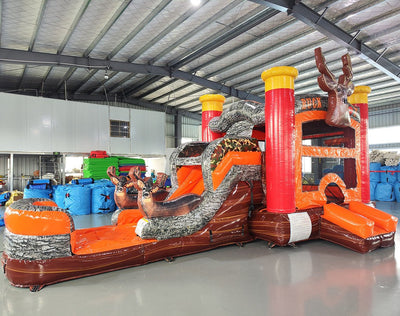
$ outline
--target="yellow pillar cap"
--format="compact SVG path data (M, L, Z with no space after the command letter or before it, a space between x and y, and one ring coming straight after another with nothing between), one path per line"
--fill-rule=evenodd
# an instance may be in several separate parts
M207 94L200 97L199 100L202 104L202 111L222 111L223 109L223 104L225 101L225 97L221 95L217 94Z
M270 90L275 89L285 88L294 90L294 81L298 75L298 71L296 68L287 66L281 66L279 67L274 67L263 72L261 76L262 80L265 82L265 92Z
M356 86L352 95L348 97L348 102L354 105L355 104L368 104L368 95L371 91L371 88L368 86Z

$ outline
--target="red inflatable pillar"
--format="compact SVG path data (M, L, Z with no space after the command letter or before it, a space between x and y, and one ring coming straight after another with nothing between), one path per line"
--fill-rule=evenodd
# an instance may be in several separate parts
M209 142L221 137L225 134L213 132L210 130L208 125L210 120L213 118L221 115L225 98L224 96L217 94L207 94L200 97L199 100L202 104L202 142Z
M294 142L294 109L295 105L294 92L294 81L298 74L297 68L283 66L269 69L263 72L261 77L265 83L265 152L266 174L266 195L267 209L269 212L282 213L291 213L295 212L295 164L294 159L295 153Z
M360 154L361 176L361 199L363 203L370 203L370 179L369 156L368 131L368 95L371 91L371 88L367 86L356 86L352 95L348 98L348 102L360 109Z

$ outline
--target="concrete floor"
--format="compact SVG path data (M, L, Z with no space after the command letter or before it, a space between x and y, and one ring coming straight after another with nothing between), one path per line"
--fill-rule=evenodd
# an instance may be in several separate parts
M397 234L395 247L380 249L367 254L360 254L328 242L318 240L299 243L296 248L286 247L269 249L262 240L250 243L241 248L237 246L228 246L205 252L178 258L172 264L162 261L142 266L51 285L35 293L11 286L5 276L0 276L0 315L129 315L219 315L325 315L363 315L400 315L400 238ZM77 228L108 224L110 215L92 215L75 218ZM377 202L377 207L400 217L400 203ZM5 228L0 228L0 251L4 250L2 233Z

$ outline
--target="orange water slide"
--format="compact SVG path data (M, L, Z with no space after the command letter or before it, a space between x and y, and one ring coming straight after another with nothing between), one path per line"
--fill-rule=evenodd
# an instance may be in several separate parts
M182 166L177 172L177 177L178 187L169 198L169 201L183 195L191 193L201 195L204 191L204 184L202 172L200 164L193 166ZM227 153L212 173L213 185L214 190L220 185L231 168L235 165L261 165L261 152L232 152Z
M214 171L212 175L213 182L213 186L214 190L220 185L231 168L235 165L261 165L261 152L234 152L232 151L227 153L221 162Z
M178 187L169 198L169 201L185 194L194 193L200 195L203 193L204 189L201 166L198 165L194 166L184 166L179 169L177 173Z

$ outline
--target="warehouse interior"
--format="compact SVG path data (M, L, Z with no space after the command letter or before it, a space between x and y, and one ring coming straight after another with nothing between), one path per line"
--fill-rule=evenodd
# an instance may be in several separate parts
M314 49L320 46L330 71L338 78L342 73L342 56L348 53L351 58L354 85L371 87L368 97L369 151L392 152L392 158L400 153L400 24L400 2L393 0L231 0L225 1L195 0L116 0L74 0L2 0L0 6L0 98L2 142L0 149L0 191L24 191L30 180L46 178L61 186L76 178L83 177L84 161L92 151L105 151L110 156L144 160L148 177L153 172L171 173L169 158L175 149L185 143L201 141L202 105L198 98L206 94L219 94L225 97L224 111L240 99L264 103L264 83L260 76L264 70L280 66L294 67L299 71L294 83L295 95L324 94L316 82L319 72L315 64ZM398 303L400 267L397 263L399 238L396 234L395 246L360 254L322 240L301 242L292 247L269 247L265 241L258 240L241 247L233 245L177 258L172 262L163 261L51 285L36 293L10 285L4 276L0 282L0 315L40 314L79 315L94 313L101 315L134 313L151 316L161 312L171 315L243 315L249 312L266 315L399 315ZM76 228L97 227L110 224L111 213L74 216ZM389 201L376 201L376 208L400 217L400 204L394 198ZM0 227L0 251L4 251L4 227ZM0 215L4 215L5 207L0 207Z

